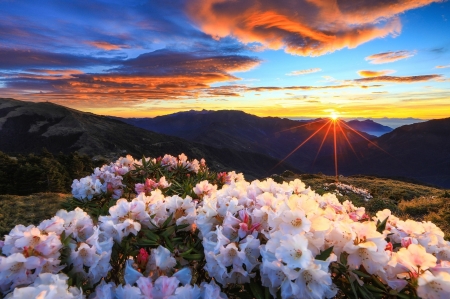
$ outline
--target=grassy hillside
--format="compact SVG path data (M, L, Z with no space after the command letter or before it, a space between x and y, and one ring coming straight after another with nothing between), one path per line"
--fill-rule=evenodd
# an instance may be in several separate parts
M31 224L37 225L43 220L52 218L57 211L61 209L61 204L68 198L72 196L70 194L52 193L37 193L27 196L5 195L0 195L0 239L12 229L15 225L20 224L27 226Z

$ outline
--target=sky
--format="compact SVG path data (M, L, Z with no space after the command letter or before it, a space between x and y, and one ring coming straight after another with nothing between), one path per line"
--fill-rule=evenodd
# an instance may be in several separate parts
M0 1L0 96L29 101L48 101L87 112L124 117L151 117L173 113L178 111L236 109L260 116L273 116L293 118L308 118L325 117L333 113L345 118L398 119L429 119L450 117L450 2L435 0L240 0L66 1Z

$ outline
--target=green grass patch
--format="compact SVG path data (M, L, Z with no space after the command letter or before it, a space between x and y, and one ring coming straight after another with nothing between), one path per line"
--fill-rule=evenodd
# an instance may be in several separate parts
M2 240L5 234L8 234L15 225L20 224L27 226L31 224L38 225L42 220L49 219L54 216L56 212L62 208L60 205L72 196L70 194L52 193L37 193L28 196L6 195L0 195L0 235Z

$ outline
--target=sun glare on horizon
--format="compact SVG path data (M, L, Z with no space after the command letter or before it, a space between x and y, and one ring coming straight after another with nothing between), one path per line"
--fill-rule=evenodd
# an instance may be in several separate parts
M338 113L333 111L330 116L330 118L334 121L336 121L339 117Z

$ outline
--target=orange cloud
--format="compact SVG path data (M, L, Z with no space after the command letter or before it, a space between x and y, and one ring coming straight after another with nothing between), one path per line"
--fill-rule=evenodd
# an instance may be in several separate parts
M364 82L362 83L371 82L385 82L404 83L408 83L421 82L434 80L443 79L444 78L440 75L434 74L430 75L426 75L408 76L381 76L364 78L353 80L356 82Z
M367 88L376 87L380 87L383 85L373 85L369 86L352 84L342 84L340 85L316 86L298 86L276 87L272 86L256 87L248 87L243 89L243 91L253 91L257 92L270 91L274 91L295 90L311 90L332 89L350 88L354 87Z
M401 28L401 24L398 15L408 10L423 6L441 0L402 0L390 1L376 0L368 1L340 0L304 0L276 2L259 0L236 0L232 1L216 0L190 0L187 9L187 13L194 22L199 26L201 30L217 39L228 36L232 36L247 44L257 42L270 49L283 49L288 53L305 56L318 56L344 48L354 48L373 39L399 35Z
M374 77L383 76L397 72L394 70L387 70L375 71L365 70L361 70L357 72L361 77Z
M75 70L62 70L30 69L26 72L3 75L3 81L6 87L1 89L4 94L38 97L59 98L67 99L69 103L77 103L89 101L89 99L101 102L107 98L114 102L143 100L148 99L159 99L163 100L220 96L239 96L240 86L225 87L219 88L209 86L214 83L240 80L232 72L245 71L257 66L261 61L256 58L238 55L219 55L215 56L177 52L166 50L160 50L143 54L135 58L117 62L120 66L105 73L85 73Z
M120 45L112 44L108 42L102 41L89 41L85 43L88 44L94 47L104 50L108 51L112 50L116 50L125 48L129 48L129 46L125 45Z
M448 65L439 65L434 68L436 68L440 69L445 68L450 68L450 64Z
M323 71L319 68L312 68L310 69L294 71L291 72L286 74L288 76L294 76L303 75L311 73L313 73Z
M387 52L371 55L365 58L365 60L366 60L373 64L381 64L393 62L403 59L405 59L413 56L417 53L414 51L397 51L393 52Z

